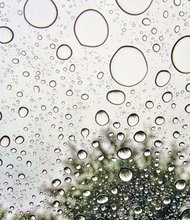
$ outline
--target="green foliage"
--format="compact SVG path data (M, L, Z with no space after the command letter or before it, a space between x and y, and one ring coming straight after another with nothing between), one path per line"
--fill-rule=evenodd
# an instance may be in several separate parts
M185 180L181 178L181 174L185 169L183 163L179 164L179 156L184 153L178 150L174 144L166 153L162 149L157 149L150 144L153 137L149 135L146 141L135 146L132 144L126 136L123 140L118 140L118 134L116 138L112 132L108 132L103 140L99 140L92 143L97 149L91 149L87 152L86 148L81 150L76 154L76 148L72 146L72 158L69 159L65 167L66 177L65 176L66 187L64 195L59 196L59 189L57 192L56 200L53 202L59 205L57 211L63 216L73 219L78 219L82 220L87 219L154 219L180 219L182 209L190 204L190 197L189 176ZM86 159L81 160L79 155L82 151L88 155ZM121 132L119 135L124 136ZM186 165L189 163L186 161Z

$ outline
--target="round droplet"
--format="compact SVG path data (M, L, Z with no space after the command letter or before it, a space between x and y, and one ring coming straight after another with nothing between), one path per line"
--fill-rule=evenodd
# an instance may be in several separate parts
M102 14L99 11L91 9L89 9L84 11L77 17L77 18L74 25L74 31L77 39L81 45L89 47L97 47L103 44L106 40L108 36L108 24L106 20Z
M95 120L98 125L103 126L109 123L109 115L103 110L101 110L97 112L95 116Z
M70 58L72 55L72 50L69 45L64 44L60 45L57 49L56 54L58 58L62 60L66 60Z
M34 27L39 28L46 28L50 26L55 22L57 18L58 12L57 8L55 4L52 0L27 0L24 6L24 17L27 22Z
M162 97L162 100L166 103L170 102L172 100L173 96L174 95L170 92L165 92Z
M185 88L187 92L190 92L190 83L188 83Z
M187 106L186 104L185 111L190 114L190 104L188 104Z
M20 107L18 111L18 113L21 118L25 118L28 114L29 112L28 108L24 107Z
M10 144L10 140L9 136L5 135L2 137L1 137L0 141L0 145L3 147L8 147Z
M81 134L84 138L88 137L88 136L90 132L88 128L84 128L81 130Z
M1 158L0 160L0 166L4 165L3 164L3 160Z
M1 44L5 44L10 43L13 39L14 38L14 34L12 30L8 27L4 26L1 26L0 29L0 42Z
M108 92L106 97L108 101L112 104L116 105L120 105L124 103L126 98L126 96L122 91L118 90L113 90Z
M25 174L21 173L18 175L19 180L20 179L25 179Z
M149 100L149 102L148 100L145 104L146 108L151 109L154 107L154 103L153 102Z
M155 79L155 83L158 87L162 87L166 86L169 82L171 78L171 75L169 71L165 70L162 70L158 72Z
M186 186L186 181L181 179L179 180L175 183L175 185L176 189L180 190L184 190Z
M133 176L133 174L130 169L126 168L121 168L119 172L119 177L122 181L127 182L131 181L131 180Z
M138 15L144 13L150 6L153 0L116 0L117 3L120 8L126 13L132 15Z
M131 46L123 46L118 49L112 57L110 63L110 72L112 77L119 85L130 87L139 84L145 77L148 71L148 65L146 59L144 55L138 48Z
M123 160L129 159L131 157L132 153L130 149L128 148L122 147L124 148L120 148L117 153L118 157Z
M59 179L54 179L52 182L52 186L54 187L58 187L61 183L61 180Z
M189 60L190 54L190 34L179 39L175 44L172 50L172 56L171 54L172 60L172 62L174 66L179 72L184 73L190 73L190 64Z
M84 150L79 150L77 154L78 158L81 160L83 160L87 158L87 152Z
M100 204L104 204L108 202L109 200L107 196L105 195L99 195L97 198L97 202Z
M190 220L190 209L185 209L187 210L184 210L181 216L181 220Z
M146 133L143 131L139 131L137 132L136 132L134 136L134 140L139 143L143 142L143 140L144 142L147 137Z
M139 116L137 114L133 113L128 116L127 121L128 125L132 127L137 125L139 122Z

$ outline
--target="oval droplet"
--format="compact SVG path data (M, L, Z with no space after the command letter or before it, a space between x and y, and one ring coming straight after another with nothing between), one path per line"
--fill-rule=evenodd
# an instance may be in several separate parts
M122 91L118 90L113 90L108 92L106 97L108 101L112 104L116 105L120 105L124 103L126 98L126 96Z
M109 116L106 111L102 110L101 110L97 112L95 116L95 120L98 125L103 126L104 126L109 123Z

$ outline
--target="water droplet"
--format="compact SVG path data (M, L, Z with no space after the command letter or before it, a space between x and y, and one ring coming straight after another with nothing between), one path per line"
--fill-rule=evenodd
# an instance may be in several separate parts
M128 116L127 121L128 125L132 127L137 125L139 122L139 116L137 114L133 113Z
M27 22L34 27L39 28L46 28L52 25L56 20L58 15L58 11L56 6L54 2L51 0L39 0L41 1L35 0L27 0L24 6L24 17Z
M56 55L59 59L64 60L65 60L69 59L72 55L72 50L69 45L63 44L61 45L57 48Z
M97 112L95 116L95 120L98 125L103 126L104 126L109 123L109 116L106 111L102 110L101 110Z
M176 189L180 190L184 190L186 186L186 181L181 179L179 180L175 183L175 185Z
M10 140L9 136L5 135L2 137L1 137L0 141L0 145L3 147L8 147L10 144Z
M175 44L172 50L172 62L174 66L179 72L184 73L190 73L190 64L189 60L190 54L190 34L179 39Z
M74 220L86 220L86 217L83 215L79 214L75 216Z
M164 117L160 116L155 119L155 123L158 125L162 125L165 121Z
M108 24L106 20L102 14L98 11L93 9L89 9L84 11L77 17L77 18L74 25L74 31L77 39L81 45L89 47L97 47L101 45L105 42L108 37Z
M87 158L87 152L84 150L79 150L77 154L78 158L81 160L83 160Z
M188 104L187 106L186 104L185 111L188 113L190 113L190 104Z
M165 70L162 70L158 72L155 79L155 83L158 87L162 87L166 86L169 82L171 78L171 75L169 71Z
M125 160L130 158L132 154L131 150L129 148L123 147L124 148L120 148L117 153L118 157L121 159Z
M190 220L190 209L185 209L187 210L184 210L181 216L181 220Z
M25 179L25 174L21 173L18 175L19 180L20 179Z
M22 144L24 141L24 137L22 136L17 136L15 139L15 143L20 144Z
M97 202L100 204L104 204L108 202L109 200L107 196L105 195L99 195L97 198Z
M153 0L116 0L116 1L118 5L122 10L128 14L133 15L139 15L145 12L150 6Z
M131 180L133 176L133 174L130 169L126 168L121 168L119 172L119 177L122 181L127 182L131 181Z
M54 179L52 182L52 186L54 187L58 187L61 183L61 180L59 179Z
M174 95L170 92L165 92L162 97L162 100L166 103L170 102L172 100L173 96Z
M88 137L88 136L90 132L88 128L84 128L81 130L81 134L84 138Z
M107 100L112 104L116 105L120 105L124 103L126 98L126 96L122 91L118 90L111 90L113 91L109 91L106 96Z
M24 107L20 107L18 111L18 113L21 118L25 118L28 114L29 112L28 108Z
M10 43L13 39L14 38L14 34L12 30L8 27L4 26L1 26L0 29L0 42L1 44L5 44Z
M129 87L132 86L139 84L145 77L148 71L148 65L146 59L144 55L138 48L131 46L123 46L118 49L114 54L111 59L110 64L110 72L113 79L119 84L123 86ZM135 61L138 60L138 63Z
M142 143L144 140L145 142L145 140L147 137L146 133L142 131L137 131L139 132L136 132L134 136L134 140L139 143Z

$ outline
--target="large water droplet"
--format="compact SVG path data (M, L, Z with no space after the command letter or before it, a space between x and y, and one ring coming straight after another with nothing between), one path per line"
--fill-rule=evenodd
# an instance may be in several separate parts
M112 78L119 84L123 86L127 86L128 87L133 86L141 82L145 77L148 71L148 65L146 59L144 55L138 48L131 46L123 46L118 49L112 57L110 63L110 70ZM139 60L138 61L138 62L135 61Z
M109 115L103 110L101 110L97 112L95 116L95 120L98 125L103 126L107 124L108 124L109 120Z
M130 169L126 168L121 168L119 172L119 177L122 181L127 182L128 182L132 179L133 175L133 174Z

